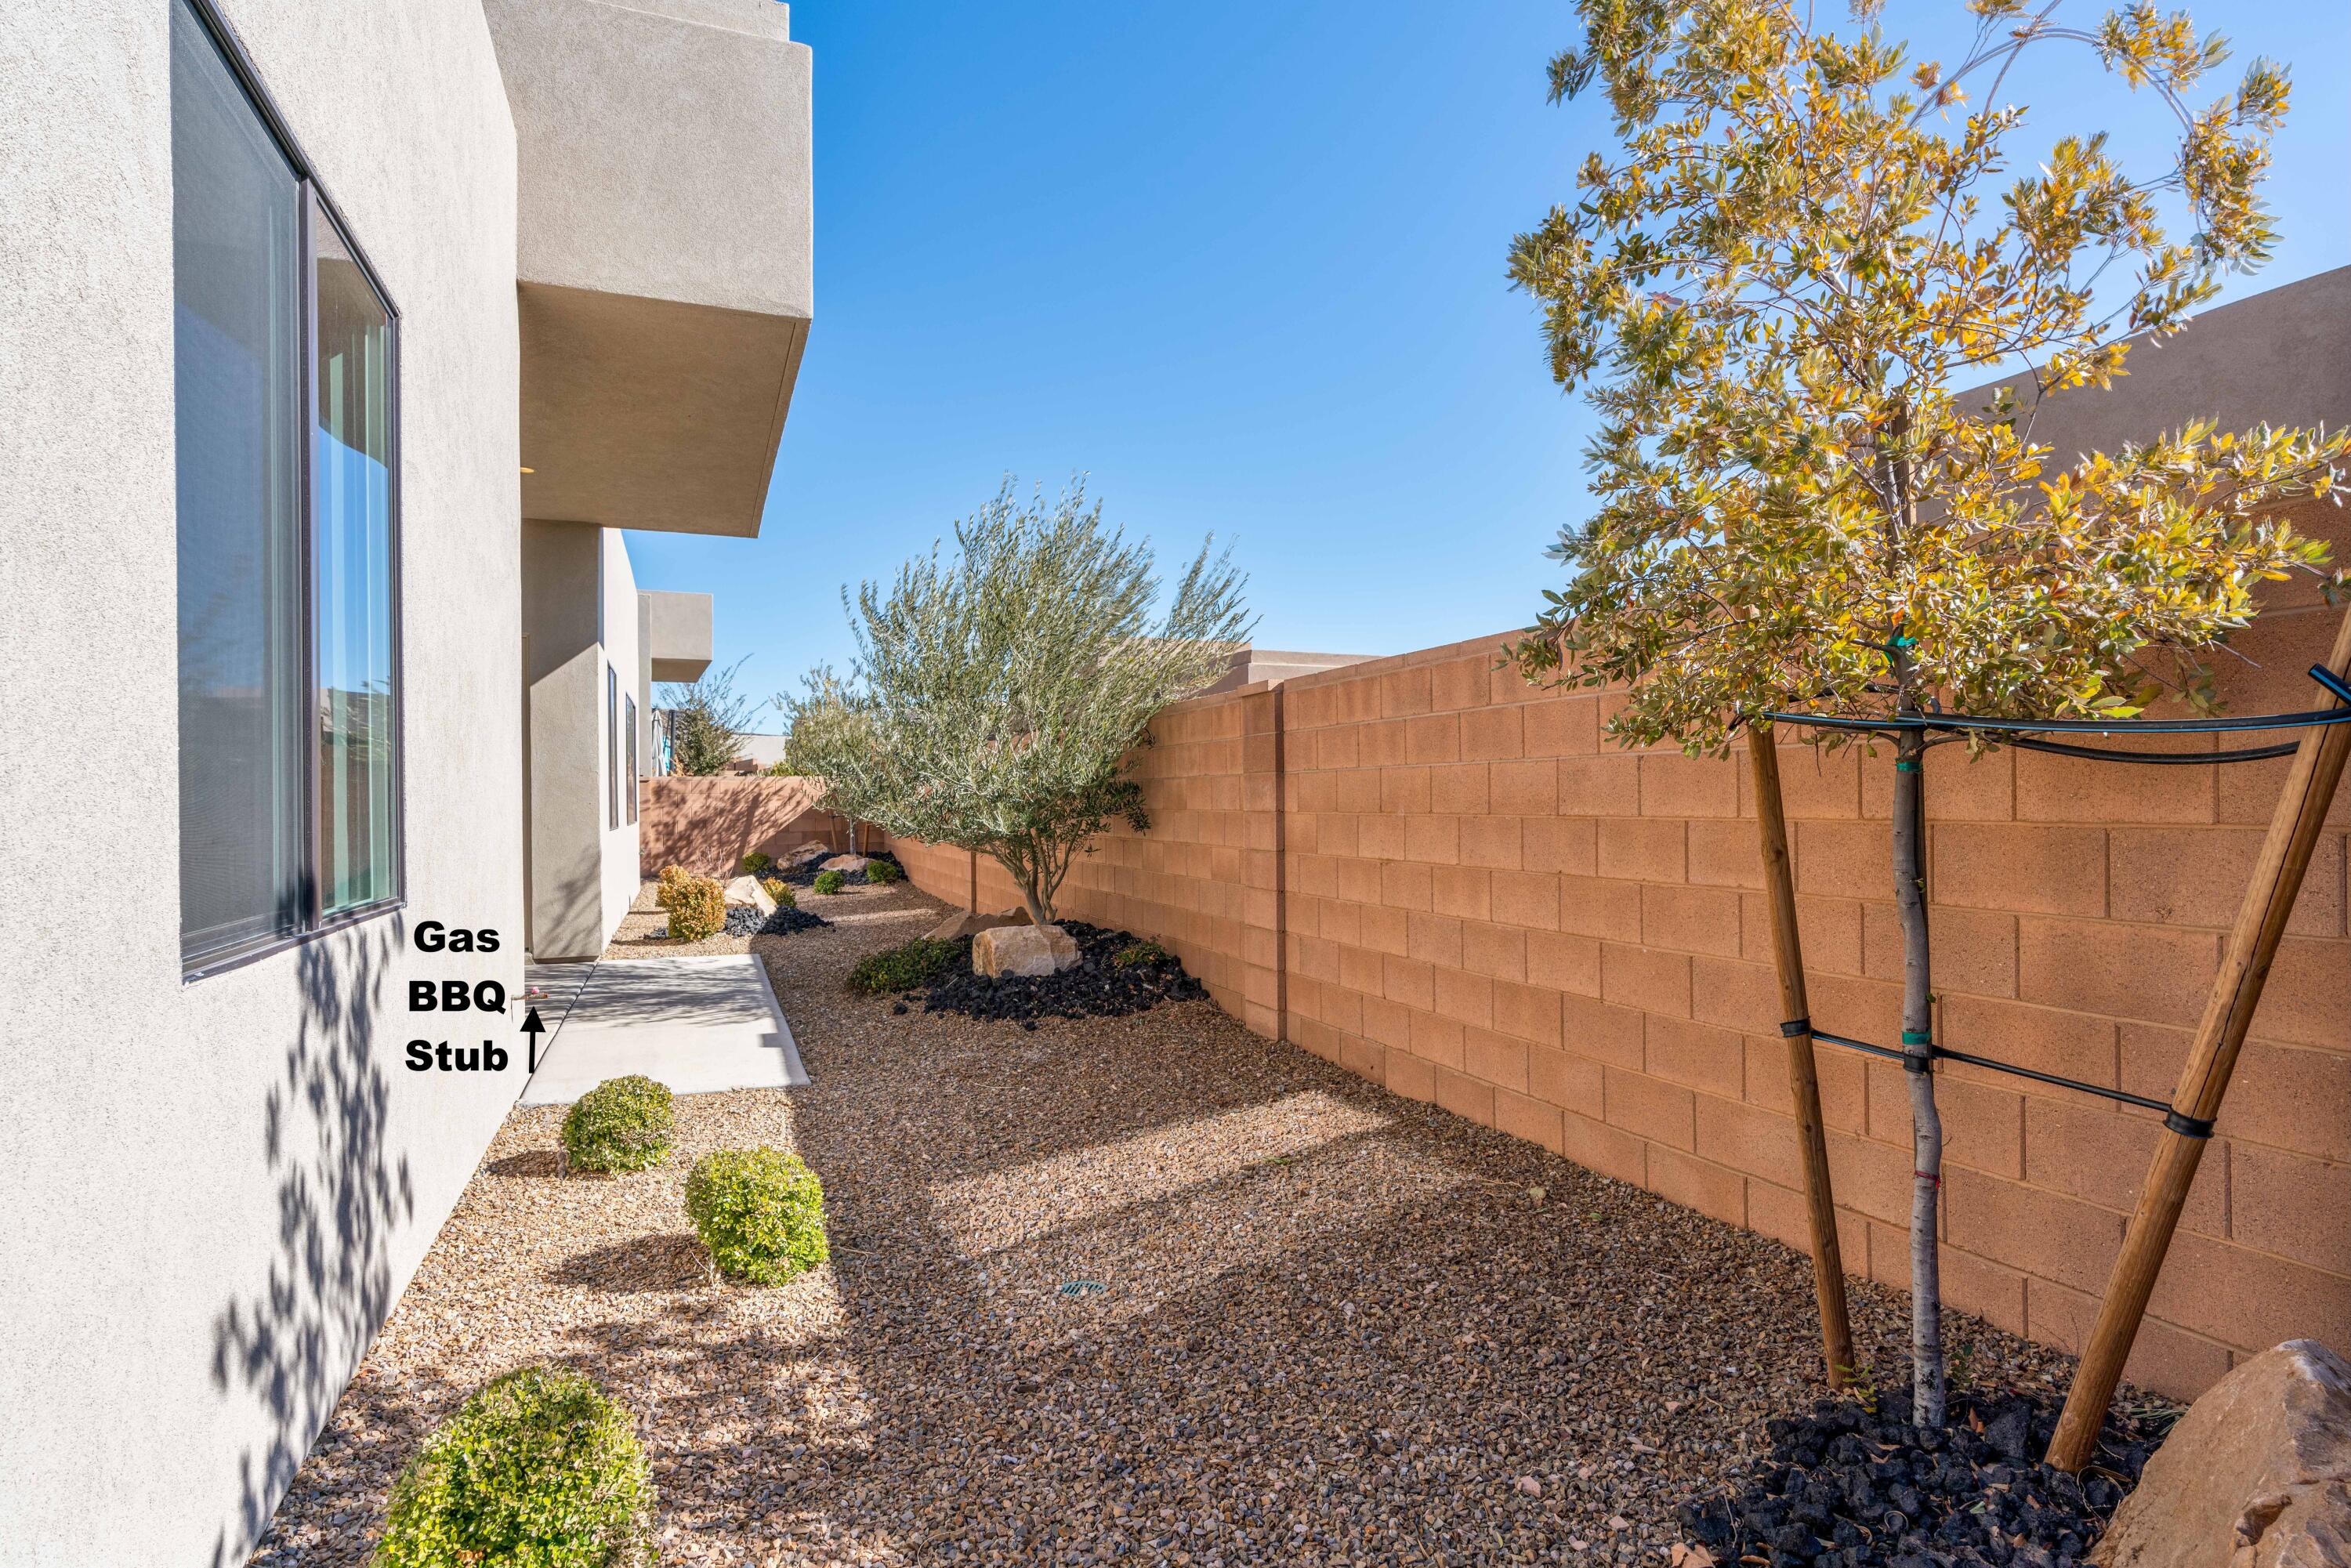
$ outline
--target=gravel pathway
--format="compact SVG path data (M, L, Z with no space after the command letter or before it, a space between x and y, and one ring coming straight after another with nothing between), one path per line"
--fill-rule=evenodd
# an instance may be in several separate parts
M664 1561L696 1563L1475 1563L1666 1562L1677 1503L1762 1451L1765 1419L1809 1409L1817 1350L1808 1264L1793 1252L1358 1080L1298 1050L1255 1038L1205 1001L1118 1019L1015 1024L892 1010L841 984L857 955L921 934L940 906L904 885L803 901L835 924L824 930L679 946L646 941L637 915L609 955L751 950L766 962L814 1083L680 1099L680 1155L661 1170L604 1180L555 1176L555 1108L510 1117L302 1469L253 1563L363 1562L393 1475L422 1434L489 1375L537 1359L580 1365L637 1410L657 1474ZM684 1170L701 1150L765 1142L799 1150L827 1184L835 1261L778 1290L713 1283L680 1206ZM2052 1387L2064 1364L2051 1354L1955 1315L1947 1332L1979 1379ZM1907 1306L1898 1295L1856 1283L1856 1333L1883 1369L1900 1364Z

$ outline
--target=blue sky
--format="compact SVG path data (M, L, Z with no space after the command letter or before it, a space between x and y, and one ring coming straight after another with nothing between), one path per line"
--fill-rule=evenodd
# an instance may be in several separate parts
M757 541L637 533L628 538L641 587L714 592L719 660L746 659L737 686L764 697L850 648L838 590L893 571L1014 476L1052 486L1083 470L1110 518L1152 538L1165 564L1212 533L1235 542L1264 646L1386 654L1501 631L1530 619L1558 570L1541 554L1561 524L1583 516L1582 408L1549 382L1531 306L1503 282L1509 240L1572 193L1572 172L1610 132L1599 103L1546 104L1544 62L1580 35L1568 5L1499 0L1447 7L1307 0L1182 6L1055 0L981 7L879 0L799 0L791 22L815 63L816 318ZM2191 8L2238 47L2227 80L2256 52L2293 67L2296 100L2268 190L2284 233L2275 260L2230 298L2351 263L2351 8L2335 0L2206 2ZM2101 78L2087 53L2064 53L2012 76L2001 97L2034 110L2014 148L2037 154L2087 103L2126 148L2160 152L2166 120ZM1960 0L1892 0L1883 25L1947 63L1957 57Z

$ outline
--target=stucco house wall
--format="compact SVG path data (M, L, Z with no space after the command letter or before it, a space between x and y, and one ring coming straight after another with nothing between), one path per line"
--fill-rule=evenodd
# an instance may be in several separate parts
M0 1563L82 1568L239 1561L517 1090L522 1074L407 1071L409 977L521 979L518 680L516 136L478 0L305 5L222 0L219 4L400 309L406 909L193 984L183 984L172 869L178 862L170 7L153 0L0 1L0 581L1 801L0 870L12 894L0 961ZM495 927L515 937L498 955L459 961L415 953L408 936L419 918ZM129 714L157 733L129 751L111 742Z
M602 749L596 782L601 869L598 951L623 917L639 891L639 823L632 803L637 782L628 768L628 707L647 683L640 600L622 533L616 529L600 529L604 672L598 675L596 695L597 731Z

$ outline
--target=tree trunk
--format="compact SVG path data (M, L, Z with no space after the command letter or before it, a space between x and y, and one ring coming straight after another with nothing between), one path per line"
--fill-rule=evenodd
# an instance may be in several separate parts
M1023 906L1035 925L1052 925L1053 917L1050 891L1045 886L1045 873L1040 863L1025 856L998 854L994 857L1006 871L1020 893Z
M1931 1051L1933 1004L1930 943L1926 896L1922 737L1912 730L1898 741L1892 809L1893 869L1904 937L1905 983L1902 1019L1905 1066L1914 1126L1914 1171L1910 1239L1912 1297L1913 1423L1940 1428L1947 1416L1938 1245L1942 1131L1935 1096Z

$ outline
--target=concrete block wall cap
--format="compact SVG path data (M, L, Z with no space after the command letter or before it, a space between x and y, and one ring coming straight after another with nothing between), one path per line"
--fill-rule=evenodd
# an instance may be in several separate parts
M2351 1364L2320 1342L2295 1339L2244 1362L2199 1397L2174 1427L2090 1556L2098 1568L2334 1568L2351 1562Z
M727 882L722 891L724 901L728 906L755 908L762 916L772 915L776 907L775 901L757 878L744 874Z
M1061 926L1050 925L1003 925L980 932L973 941L973 967L977 973L992 977L1007 975L1048 976L1075 967L1081 959L1076 942Z

